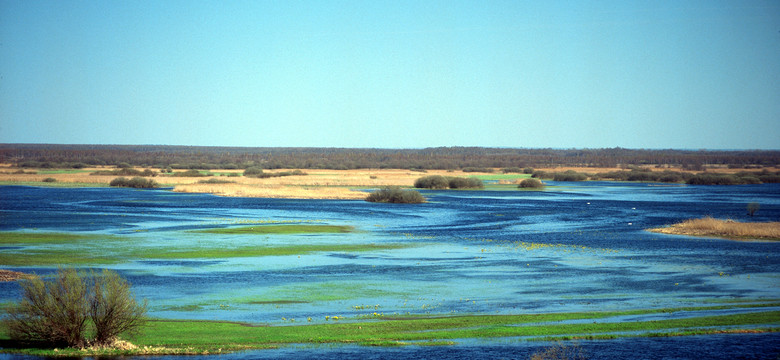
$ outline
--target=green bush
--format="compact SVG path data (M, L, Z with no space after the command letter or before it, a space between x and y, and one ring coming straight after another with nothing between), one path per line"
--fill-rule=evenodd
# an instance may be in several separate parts
M56 179L51 177L48 177L44 179L43 178L42 182L52 183L57 181Z
M425 198L420 193L414 190L403 190L397 187L388 187L373 192L368 195L365 200L369 202L407 203L415 204L419 203L425 203Z
M512 173L523 173L523 169L522 169L518 167L507 167L509 168L505 168L501 169L501 172L505 174Z
M100 275L79 273L73 269L64 269L60 268L55 279L47 282L38 277L21 280L22 299L19 303L11 304L6 310L7 316L4 320L11 339L22 341L43 343L52 346L63 346L82 347L88 344L105 345L122 333L138 329L142 323L146 310L146 304L137 303L130 292L128 283L112 271L106 270ZM94 334L93 339L86 338L88 333Z
M474 178L468 178L452 177L448 179L449 181L449 189L480 189L484 188L484 183L480 179Z
M493 173L493 169L489 168L479 167L466 167L461 170L464 172L476 172L489 173Z
M737 185L746 183L742 179L734 175L710 174L703 173L701 174L697 174L692 177L688 179L686 183L692 185Z
M261 168L255 167L249 167L251 168L247 168L244 172L244 176L255 176L263 174L263 170Z
M552 176L554 181L584 181L588 179L587 174L581 173L576 172L571 170L567 170L569 171L556 173Z
M532 178L545 179L552 179L554 174L545 171L537 170L532 173Z
M110 186L115 187L145 188L155 188L159 186L154 180L148 179L141 177L135 177L129 180L123 177L118 177L120 178L116 178L109 183Z
M414 183L415 188L440 189L447 189L449 186L449 181L444 176L438 175L430 175L432 176L427 176L416 179Z
M518 187L521 188L543 188L544 184L538 179L534 178L526 178L528 179L523 179L520 183Z

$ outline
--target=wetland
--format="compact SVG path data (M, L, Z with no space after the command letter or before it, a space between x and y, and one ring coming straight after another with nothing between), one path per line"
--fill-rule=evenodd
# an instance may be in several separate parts
M306 357L311 358L411 357L442 358L524 358L555 341L575 342L594 358L634 355L640 358L732 358L736 357L775 358L780 351L780 280L780 243L652 233L644 229L668 226L684 220L705 217L769 223L780 218L780 184L721 186L654 186L644 183L547 181L545 191L519 191L516 185L487 186L485 190L420 190L428 202L414 205L342 200L246 198L123 188L0 186L0 263L5 270L49 276L61 265L115 270L130 282L136 297L148 300L150 321L143 333L127 339L143 348L174 348L185 343L192 353L227 353L208 358ZM0 281L0 304L20 299L19 285ZM753 201L762 204L759 212L748 218L744 207Z

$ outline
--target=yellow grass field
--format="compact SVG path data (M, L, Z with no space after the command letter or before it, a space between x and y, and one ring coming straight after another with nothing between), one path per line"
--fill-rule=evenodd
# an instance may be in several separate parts
M156 176L151 178L163 186L171 187L177 192L208 193L223 196L311 199L340 199L363 200L368 194L360 189L393 186L411 187L417 178L429 175L459 176L466 177L476 173L464 173L460 171L432 170L425 172L391 169L330 170L324 169L302 170L307 175L299 175L265 178L215 176L211 177L194 177ZM54 178L58 184L93 184L97 186L105 186L118 175L90 175L91 171L108 170L112 168L86 168L90 172L43 174L12 174L19 169L7 165L0 165L0 182L25 184L42 182L46 178ZM216 184L204 184L198 182L212 178L229 181L234 183ZM212 170L216 173L226 173L233 172L241 174L243 170ZM292 171L287 169L265 170L266 173Z
M650 229L647 231L670 234L698 236L708 236L721 237L733 239L757 239L780 240L780 222L739 222L731 220L722 220L709 217L687 220L667 227Z

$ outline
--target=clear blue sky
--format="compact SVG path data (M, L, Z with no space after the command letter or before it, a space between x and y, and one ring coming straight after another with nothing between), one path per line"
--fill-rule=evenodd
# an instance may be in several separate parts
M250 146L300 146L417 148L433 146L470 146L592 148L780 149L780 2L776 1L419 1L302 1L286 0L226 1L0 0L0 143L147 144Z

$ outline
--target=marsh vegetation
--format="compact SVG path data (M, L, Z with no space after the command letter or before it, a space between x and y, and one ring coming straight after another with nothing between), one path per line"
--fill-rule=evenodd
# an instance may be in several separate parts
M709 217L687 220L682 222L673 224L667 227L649 229L650 231L662 233L681 235L706 236L723 237L737 239L757 239L780 240L780 222L743 222L732 220L723 220Z
M430 189L480 189L484 188L484 183L479 178L469 177L469 178L449 176L433 175L419 178L415 180L414 185L415 188Z
M425 202L425 198L418 192L414 190L407 190L396 187L388 187L371 192L365 199L366 201L371 202L400 203L398 204L417 204Z

